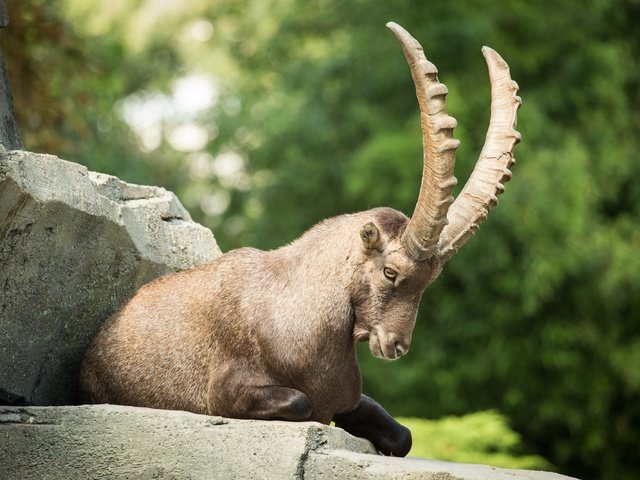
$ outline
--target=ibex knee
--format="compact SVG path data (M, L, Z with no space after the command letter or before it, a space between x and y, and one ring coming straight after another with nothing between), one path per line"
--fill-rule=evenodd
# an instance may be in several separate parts
M258 386L256 387L245 387L240 394L235 403L242 417L254 419L273 420L302 421L308 420L312 413L312 407L309 398L302 392L292 388L277 386ZM231 414L230 416L240 416Z

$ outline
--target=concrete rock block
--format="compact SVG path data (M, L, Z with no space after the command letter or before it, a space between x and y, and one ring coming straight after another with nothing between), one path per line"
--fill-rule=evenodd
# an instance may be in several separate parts
M291 423L227 419L184 412L109 405L93 405L72 407L0 407L0 467L9 478L25 478L28 474L33 478L65 479L76 478L152 478L231 479L254 478L276 479L283 478L302 478L305 461L310 451L338 446L362 453L376 453L369 442L313 422Z
M234 420L182 412L107 405L69 407L0 407L0 478L46 478L52 480L76 478L111 479L122 478L155 479L274 479L483 480L569 480L564 476L551 473L502 469L479 465L470 465L411 458L404 459L379 456L368 441L354 437L340 429L310 422L293 422Z
M360 480L374 479L379 480L524 480L577 480L570 477L550 472L499 468L485 465L457 463L419 458L397 458L366 454L344 450L320 451L309 454L306 464L306 470L308 474L304 476L305 480L337 480L341 479Z
M220 252L211 231L193 222L174 194L161 188L127 184L114 177L88 171L85 167L47 155L0 149L0 403L47 405L69 404L74 401L77 370L86 347L105 319L131 297L138 287L163 274L194 267L217 257Z

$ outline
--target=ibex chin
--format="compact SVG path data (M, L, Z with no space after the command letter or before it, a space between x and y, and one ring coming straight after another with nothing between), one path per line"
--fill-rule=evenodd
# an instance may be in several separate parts
M368 340L373 356L392 361L408 352L422 291L440 274L442 267L475 232L497 200L511 174L514 147L521 136L514 130L520 99L506 63L494 50L483 48L491 81L491 119L484 147L469 180L457 198L453 199L455 151L459 142L451 137L456 122L445 110L446 87L438 81L436 67L427 60L419 43L397 24L387 24L401 43L412 74L420 107L424 154L423 176L417 204L411 218L391 208L379 208L324 220L290 244L271 252L242 247L198 268L162 277L141 288L133 298L106 322L87 350L81 369L79 389L81 401L184 410L198 413L248 419L332 422L355 435L367 438L385 455L406 456L411 446L411 433L373 400L361 394L361 379L354 342Z

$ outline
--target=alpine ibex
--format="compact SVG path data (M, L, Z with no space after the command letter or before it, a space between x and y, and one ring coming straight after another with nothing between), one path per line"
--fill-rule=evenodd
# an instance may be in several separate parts
M451 137L456 122L445 110L446 87L438 81L436 67L425 58L421 45L396 23L387 24L401 44L410 67L420 107L424 154L423 176L417 204L411 218L391 208L379 208L324 220L290 244L271 252L242 247L195 269L159 278L144 287L105 324L88 349L80 372L80 400L189 411L237 418L332 422L356 435L368 438L385 455L406 456L411 446L411 434L373 400L361 394L361 381L354 342L368 340L373 356L394 361L408 352L421 294L437 278L443 266L475 232L497 200L511 174L514 147L521 136L514 130L520 99L506 63L494 50L483 48L491 83L491 118L484 148L470 177L457 199L453 199L455 151L459 142Z

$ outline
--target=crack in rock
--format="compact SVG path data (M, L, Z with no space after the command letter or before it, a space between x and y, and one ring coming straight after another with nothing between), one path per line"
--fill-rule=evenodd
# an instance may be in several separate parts
M310 426L307 431L307 436L304 450L300 456L299 460L296 467L295 478L299 480L304 480L305 476L305 465L311 453L314 453L323 448L328 442L326 435L325 430L316 426Z

